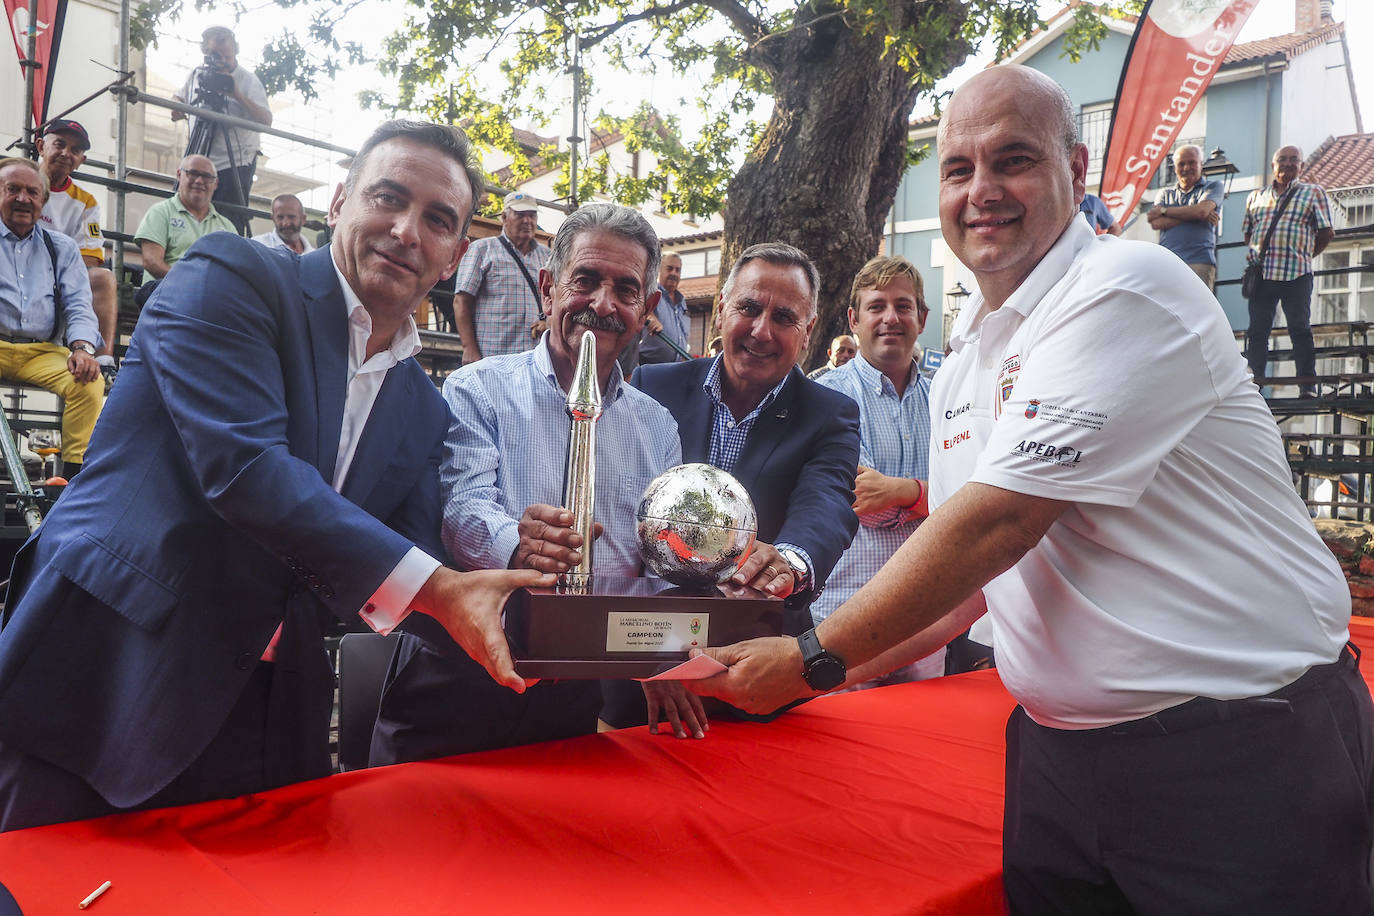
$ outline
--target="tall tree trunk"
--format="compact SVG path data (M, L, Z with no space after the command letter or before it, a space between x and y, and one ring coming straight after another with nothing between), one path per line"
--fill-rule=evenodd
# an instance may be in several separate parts
M898 64L895 54L883 56L883 34L861 34L847 26L842 15L819 16L812 25L772 35L759 44L757 52L772 64L774 108L765 132L729 185L722 257L722 280L739 254L752 243L779 240L795 245L810 256L820 271L819 314L801 364L807 368L821 362L831 337L846 330L849 287L860 266L878 252L886 219L905 169L909 116L917 96L910 74ZM904 14L928 20L939 14L953 35L962 20L958 0L937 0L906 4ZM925 70L945 74L967 53L957 42L949 61L925 62Z

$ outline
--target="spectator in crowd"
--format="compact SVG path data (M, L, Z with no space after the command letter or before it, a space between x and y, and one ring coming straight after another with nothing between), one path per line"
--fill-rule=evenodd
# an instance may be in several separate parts
M646 321L644 331L639 342L638 363L642 365L676 362L682 358L680 352L686 352L691 322L684 294L679 290L682 268L682 260L679 254L668 252L663 255L659 273L658 286L659 298L658 305Z
M1076 213L1089 164L1067 92L1035 69L1006 65L982 71L954 92L939 127L940 216L945 243L974 274L979 290L960 315L932 391L931 515L872 580L803 640L772 637L705 651L731 667L694 688L760 710L843 683L844 671L936 622L981 587L995 625L998 673L1019 705L1008 721L1003 880L1011 912L1032 914L1368 912L1370 904L1371 806L1374 794L1374 709L1347 639L1351 596L1295 491L1273 417L1249 379L1224 312L1179 259L1154 244L1126 241L1101 246Z
M213 26L203 31L201 47L205 62L190 74L183 88L173 96L180 101L269 126L273 120L264 86L254 73L238 64L237 57L239 47L233 31L225 27ZM206 119L203 124L212 138L208 149L194 149L187 152L207 153L218 175L213 199L235 207L247 207L252 186L260 143L260 133L250 129L234 127ZM248 215L230 207L227 214L237 230L245 234L250 221ZM191 129L193 135L202 119L192 116ZM172 111L173 121L187 117L179 111Z
M81 470L87 447L103 402L104 387L95 357L99 335L87 271L76 243L64 233L46 230L41 223L41 211L48 197L48 186L37 165L25 159L0 159L0 219L4 226L3 241L4 258L0 265L0 378L29 383L53 392L64 399L61 455L64 475L71 478Z
M1150 226L1159 232L1159 244L1180 257L1212 291L1215 287L1216 271L1216 241L1224 190L1221 181L1204 177L1202 173L1203 151L1198 145L1183 145L1175 152L1174 157L1177 185L1161 189L1155 204L1146 214Z
M1262 387L1265 383L1269 339L1277 306L1282 306L1293 350L1297 376L1311 377L1316 374L1314 343L1310 325L1310 310L1313 287L1312 260L1324 250L1335 234L1327 196L1320 185L1301 182L1302 154L1297 146L1284 146L1273 155L1272 166L1273 178L1270 184L1252 191L1247 200L1243 231L1248 248L1246 264L1260 266L1260 279L1249 299L1249 325L1246 337L1246 355L1256 384ZM1300 386L1301 397L1316 395L1312 383Z
M550 249L536 241L538 203L532 195L518 191L507 195L504 201L501 235L475 241L456 274L454 309L457 328L463 343L463 363L468 364L485 357L523 352L532 348L546 326L537 280L538 273L549 261Z
M572 513L561 507L570 428L566 404L585 331L596 334L598 380L604 392L597 441L599 476L594 514L605 530L592 555L594 574L636 577L642 570L635 531L638 497L655 477L681 461L676 426L666 409L623 382L616 358L627 343L638 335L657 292L650 292L657 269L658 241L648 223L635 210L610 204L590 204L563 222L539 284L551 326L532 351L489 357L451 373L442 390L453 414L441 474L444 504L443 540L453 560L463 568L527 568L562 573L580 561L581 540L572 527ZM595 733L602 694L596 680L544 680L520 695L499 684L449 640L428 644L403 635L393 657L373 738L371 763L375 766ZM632 688L657 716L662 708L677 734L703 737L706 720L699 701L674 681Z
M816 321L819 281L816 267L802 251L782 243L767 243L748 247L733 266L721 290L719 307L724 353L715 359L639 368L630 381L667 407L677 423L684 461L709 463L735 476L753 499L758 519L758 541L732 581L785 598L784 630L795 636L811 627L809 606L823 588L836 563L853 538L859 523L852 507L855 474L859 461L859 409L851 398L807 380L795 364ZM620 727L644 721L632 691L609 682L603 719Z
M167 275L172 265L184 257L198 239L213 232L234 230L233 224L216 210L212 202L212 196L218 179L208 157L190 154L183 159L177 172L178 187L175 195L152 206L144 216L135 233L135 239L140 245L144 271L159 280Z
M1120 237L1122 230L1106 205L1098 196L1090 193L1085 193L1079 205L1079 209L1096 234L1109 234Z
M860 524L852 543L840 558L821 593L811 605L811 620L818 625L868 581L926 518L930 428L929 381L920 375L914 352L928 316L921 277L912 263L900 256L879 256L866 263L853 280L847 320L858 339L859 356L843 363L818 383L853 398L859 409L860 449L853 503ZM851 672L847 683L855 689L901 683L944 675L945 652L942 646L924 658L888 671L871 664Z
M413 356L420 348L411 313L435 280L458 264L482 175L461 132L438 125L391 121L365 141L329 209L336 233L332 247L297 259L225 233L199 241L147 304L91 449L91 460L30 540L11 580L0 644L0 830L243 794L330 773L328 734L334 679L320 629L329 615L386 632L398 624L446 630L502 683L521 689L501 632L500 609L514 587L553 584L555 578L527 570L459 573L440 566L438 467L449 411Z
M859 351L859 344L851 334L842 334L833 338L827 353L827 363L807 374L807 379L818 380L831 371L850 362Z
M66 119L56 119L47 125L37 143L40 163L50 188L50 194L42 209L40 221L44 228L64 234L76 242L87 270L93 309L97 318L101 340L97 346L96 359L108 390L117 372L113 348L117 333L117 288L113 273L105 267L99 205L94 196L72 181L72 173L83 165L90 146L89 134L79 122Z
M299 254L304 254L316 248L302 233L305 222L305 214L303 206L299 198L292 194L280 194L272 200L271 209L274 230L253 237L253 241L258 242L272 248L284 248Z

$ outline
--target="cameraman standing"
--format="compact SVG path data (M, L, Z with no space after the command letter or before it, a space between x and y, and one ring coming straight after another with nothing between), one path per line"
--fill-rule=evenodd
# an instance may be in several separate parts
M263 85L253 72L237 64L238 45L233 32L224 26L212 26L202 33L203 65L193 70L185 85L174 97L183 102L270 126L273 118ZM247 207L259 149L260 134L255 131L207 121L210 140L206 149L188 149L186 153L207 155L213 162L218 174L218 186L213 201ZM243 234L250 220L247 216L230 208L225 212ZM192 118L191 129L194 146L199 119ZM186 116L182 112L174 111L171 118L178 121Z

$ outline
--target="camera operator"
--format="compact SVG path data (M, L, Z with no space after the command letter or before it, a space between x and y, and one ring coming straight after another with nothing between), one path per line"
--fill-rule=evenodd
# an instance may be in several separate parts
M185 85L175 96L178 100L270 126L273 118L263 85L253 72L237 64L238 45L233 32L224 26L212 26L202 33L203 65L192 71ZM207 121L209 140L207 148L186 150L188 154L204 154L212 160L218 173L218 186L213 199L217 202L246 206L255 170L260 138L259 132ZM225 212L243 234L248 222L247 217L230 209ZM199 119L193 118L191 125L194 146ZM185 117L184 113L174 111L171 118L178 120Z

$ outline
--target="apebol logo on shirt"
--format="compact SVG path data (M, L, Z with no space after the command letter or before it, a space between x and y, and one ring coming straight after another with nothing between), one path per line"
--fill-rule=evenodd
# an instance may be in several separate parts
M1066 465L1077 465L1085 455L1083 451L1067 445L1058 445L1028 440L1023 440L1013 448L1013 454L1018 454L1044 462Z
M1028 419L1034 419L1038 412L1040 403L1036 398L1029 401L1025 411L1025 417Z

